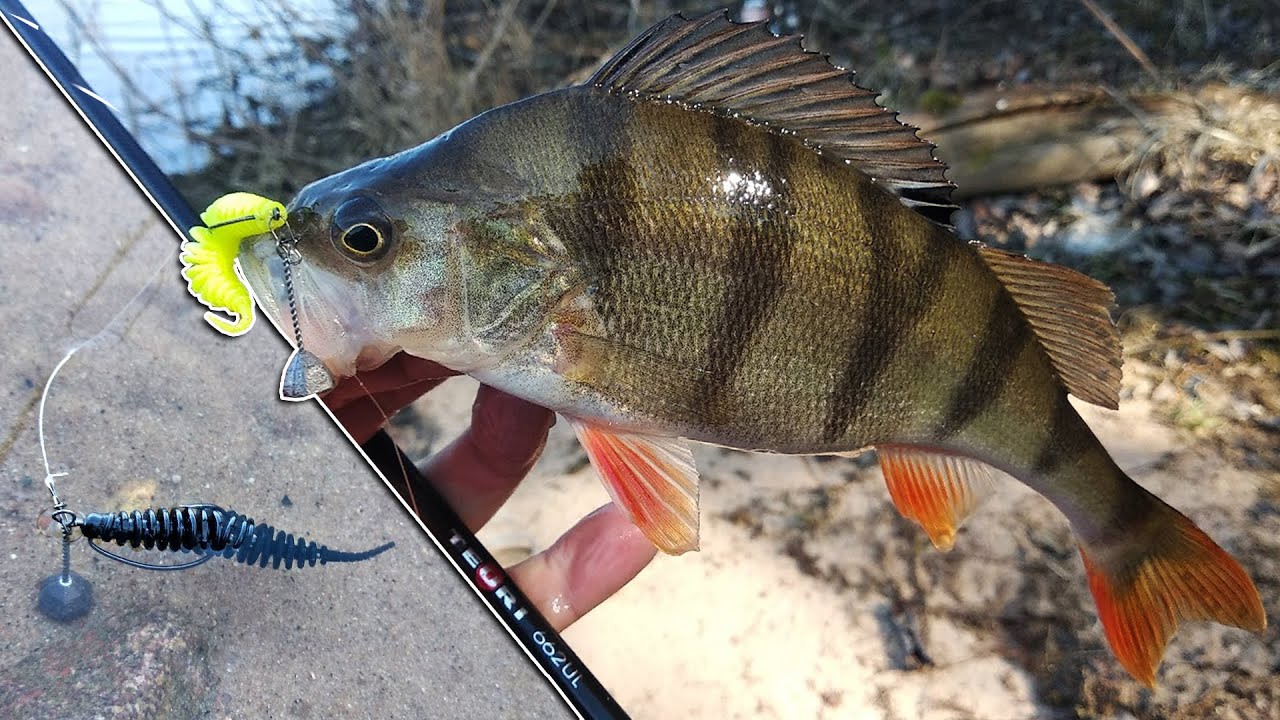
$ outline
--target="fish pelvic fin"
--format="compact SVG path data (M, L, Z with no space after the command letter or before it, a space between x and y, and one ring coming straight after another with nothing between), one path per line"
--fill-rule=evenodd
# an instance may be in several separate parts
M699 498L698 477L688 441L680 439L616 432L570 417L569 421L613 500L626 512L631 520L657 548L674 556L699 548Z
M981 503L994 490L994 481L989 467L978 461L962 456L901 445L878 445L875 449L893 503L903 516L914 521L923 528L936 548L947 552L953 547L958 530L965 520L977 510Z
M1209 620L1258 633L1268 624L1258 591L1238 562L1181 513L1152 496L1152 514L1142 531L1115 542L1098 545L1079 544L1082 559L1106 639L1121 665L1137 680L1154 688L1156 672L1168 641L1182 621Z
M678 102L692 109L708 111L769 128L775 133L795 136L816 151L856 168L918 213L943 226L950 227L950 215L956 208L950 197L953 186L945 177L946 166L934 157L931 144L917 136L915 128L898 121L896 113L876 103L878 93L853 84L853 73L832 65L824 55L804 50L798 38L776 36L767 29L767 21L747 24L733 23L723 10L690 20L676 14L654 25L611 58L585 83L617 94L664 102Z
M987 266L995 273L1016 302L1048 356L1055 372L1067 391L1084 401L1111 409L1118 409L1122 359L1120 337L1108 311L1115 297L1105 284L1070 269L975 243L976 248Z

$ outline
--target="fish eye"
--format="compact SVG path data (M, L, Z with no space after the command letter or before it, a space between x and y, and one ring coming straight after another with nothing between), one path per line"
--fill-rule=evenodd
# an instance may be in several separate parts
M346 230L342 236L342 243L347 250L358 255L368 255L374 253L381 246L384 241L378 230L368 224L360 223Z
M357 197L342 203L334 213L331 229L331 240L336 248L355 263L368 264L376 261L385 255L390 246L392 238L391 223L378 204L369 198Z

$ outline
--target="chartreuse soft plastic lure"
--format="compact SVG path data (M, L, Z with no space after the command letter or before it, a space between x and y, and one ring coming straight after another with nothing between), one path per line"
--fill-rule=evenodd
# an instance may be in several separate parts
M193 240L182 243L180 258L183 266L182 275L188 282L188 289L201 303L211 309L203 316L214 328L229 336L238 336L248 331L254 323L253 303L247 286L235 263L242 241L249 237L270 232L284 225L287 217L283 204L254 194L238 192L219 197L200 215L205 227L198 226L188 229ZM215 311L221 311L231 315L230 320Z

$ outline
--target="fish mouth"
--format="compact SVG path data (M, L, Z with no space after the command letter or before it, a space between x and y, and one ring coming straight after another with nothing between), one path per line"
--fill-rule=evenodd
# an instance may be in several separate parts
M301 344L320 359L335 378L349 377L360 371L371 370L386 362L400 349L372 333L359 310L359 288L350 281L308 260L305 256L289 266ZM281 333L294 345L299 342L294 333L284 267L274 237L267 235L247 241L238 258L242 273L254 300Z

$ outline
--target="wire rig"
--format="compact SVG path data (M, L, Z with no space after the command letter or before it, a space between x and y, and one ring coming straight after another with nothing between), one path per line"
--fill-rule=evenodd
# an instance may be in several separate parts
M56 522L62 538L62 572L46 577L40 584L37 599L37 609L47 617L60 622L70 622L87 614L94 605L92 583L70 569L71 545L75 531L73 524L75 515L59 502L51 512L42 516L39 525L52 528Z

